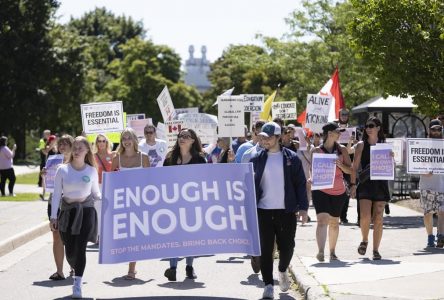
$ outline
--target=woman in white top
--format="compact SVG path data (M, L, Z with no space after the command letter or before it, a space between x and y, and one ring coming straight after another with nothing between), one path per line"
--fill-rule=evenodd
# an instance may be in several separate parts
M8 178L9 182L8 188L10 196L15 197L13 190L16 178L13 167L13 159L15 155L16 145L13 146L12 151L8 148L7 143L7 137L3 136L0 139L0 177L1 175L0 185L1 195L6 197L5 192L6 181Z
M84 137L78 136L74 141L70 158L67 164L62 164L57 170L55 178L55 184L52 202L50 224L53 231L59 230L63 242L65 246L65 250L67 261L74 270L74 277L72 298L82 298L81 286L82 282L82 278L86 263L86 248L88 241L95 242L97 237L97 220L96 211L94 208L94 199L100 199L100 194L96 164L90 145ZM57 213L60 203L60 214Z
M147 155L138 150L138 140L134 130L130 128L126 128L121 134L119 146L117 150L117 155L113 158L112 163L111 170L116 170L123 171L127 169L138 168L145 168L150 167L149 159ZM128 272L124 279L131 280L135 279L136 273L135 266L136 268L136 262L130 262Z

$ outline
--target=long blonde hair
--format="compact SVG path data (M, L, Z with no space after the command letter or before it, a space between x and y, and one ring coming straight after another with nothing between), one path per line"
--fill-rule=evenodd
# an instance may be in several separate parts
M85 163L97 169L97 165L96 161L92 152L92 148L90 144L86 138L82 136L78 136L74 139L73 146L77 142L83 143L87 149L88 152L87 153L85 157ZM70 158L68 163L71 163L73 159L73 151L72 150Z
M122 139L124 134L127 133L129 134L133 142L133 146L136 153L138 152L138 140L137 136L135 132L132 128L127 128L123 130L120 137L120 143L117 149L117 151L119 154L123 154L125 150L124 145L123 147Z
M107 136L106 136L102 134L97 134L93 147L93 154L98 153L97 140L98 142L99 137L101 137L105 139L106 149L109 151L107 152L111 152L112 148L112 146Z

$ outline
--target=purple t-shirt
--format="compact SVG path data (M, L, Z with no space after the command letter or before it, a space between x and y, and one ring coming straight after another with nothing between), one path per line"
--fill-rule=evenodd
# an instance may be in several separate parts
M4 146L0 148L0 170L4 170L11 169L13 164L13 152L6 146Z

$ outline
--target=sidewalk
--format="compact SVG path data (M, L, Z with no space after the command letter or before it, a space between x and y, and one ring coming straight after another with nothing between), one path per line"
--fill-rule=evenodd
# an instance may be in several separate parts
M379 250L383 259L379 261L372 261L372 230L370 231L369 244L366 255L362 256L357 253L357 248L361 240L360 229L354 224L340 225L340 230L336 253L340 260L332 263L328 262L328 240L326 247L326 262L321 263L314 257L317 253L317 247L315 235L316 229L316 218L314 209L310 208L309 214L313 221L297 228L295 254L292 260L292 272L300 285L305 291L308 299L334 299L338 300L363 299L444 299L444 293L440 283L444 277L444 249L426 249L427 236L422 221L422 214L390 203L391 215L384 215L384 230L381 245ZM348 220L355 223L357 218L356 207L356 200L350 200L351 206L348 211Z

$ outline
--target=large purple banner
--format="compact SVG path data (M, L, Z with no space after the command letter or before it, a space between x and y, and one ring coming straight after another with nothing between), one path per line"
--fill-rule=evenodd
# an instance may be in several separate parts
M255 193L252 164L198 164L194 165L139 169L105 173L103 177L103 190L102 223L100 237L99 263L106 264L152 259L216 254L221 253L243 253L256 256L260 255L260 250Z

